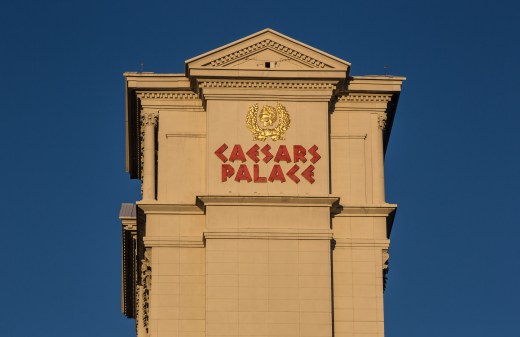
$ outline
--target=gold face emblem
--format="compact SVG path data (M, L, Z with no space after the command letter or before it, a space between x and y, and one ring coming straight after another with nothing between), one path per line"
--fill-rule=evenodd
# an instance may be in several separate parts
M273 141L284 140L284 134L290 125L290 117L285 107L278 103L276 107L265 105L259 112L259 105L257 104L252 105L249 109L246 118L246 125L253 135L253 140L265 141L269 136ZM259 127L259 120L264 128ZM278 125L274 126L273 125L278 121Z

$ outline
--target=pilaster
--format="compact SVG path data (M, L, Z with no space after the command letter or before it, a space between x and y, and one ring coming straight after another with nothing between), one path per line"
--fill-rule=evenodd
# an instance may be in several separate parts
M143 200L147 201L156 200L156 141L155 137L159 114L157 110L145 109L141 113L142 146L142 184Z

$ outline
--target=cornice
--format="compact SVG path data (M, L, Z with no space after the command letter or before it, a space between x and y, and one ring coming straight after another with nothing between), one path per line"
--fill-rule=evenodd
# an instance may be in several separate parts
M403 81L407 79L405 77L391 76L353 76L349 78L348 87L348 92L356 92L360 93L365 92L393 93L400 93Z
M239 59L244 58L265 49L270 49L306 65L311 68L330 68L332 67L317 59L293 49L280 43L274 41L270 39L266 39L248 46L213 60L203 65L204 66L221 67L234 62Z
M136 231L137 229L137 222L135 217L132 219L121 219L123 230L128 231Z
M214 79L200 78L195 81L196 90L201 96L204 107L208 100L263 100L282 99L288 101L297 101L301 102L310 101L315 102L320 101L329 102L333 96L334 91L338 84L338 80L332 80L314 79L310 80L264 79L248 79L244 80L226 79Z
M329 107L330 113L339 112L385 112L393 98L395 94L389 93L382 93L378 92L374 93L360 92L339 92L334 98Z
M158 74L147 72L143 73L128 72L124 73L126 81L126 90L154 90L158 88L180 90L190 90L190 83L188 78L183 74Z

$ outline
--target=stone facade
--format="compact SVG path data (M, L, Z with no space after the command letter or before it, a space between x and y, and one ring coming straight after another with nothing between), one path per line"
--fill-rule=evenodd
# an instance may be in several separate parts
M384 337L383 294L388 264L389 238L396 206L385 202L384 181L384 158L403 78L390 76L349 76L349 63L271 30L267 29L187 61L185 74L125 73L127 94L127 169L132 179L142 179L142 200L122 206L121 215L123 226L123 313L136 320L137 336L169 337L236 336Z

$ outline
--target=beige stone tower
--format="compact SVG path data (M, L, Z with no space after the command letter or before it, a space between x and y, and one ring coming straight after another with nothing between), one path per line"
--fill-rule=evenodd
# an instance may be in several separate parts
M390 76L349 76L349 63L272 30L267 29L186 61L185 74L126 73L127 107L127 169L133 179L142 179L142 199L134 204L123 204L120 215L123 225L123 293L122 309L125 315L135 319L138 337L296 336L319 337L384 336L383 293L388 257L389 237L396 205L386 203L384 189L384 158L403 78Z

